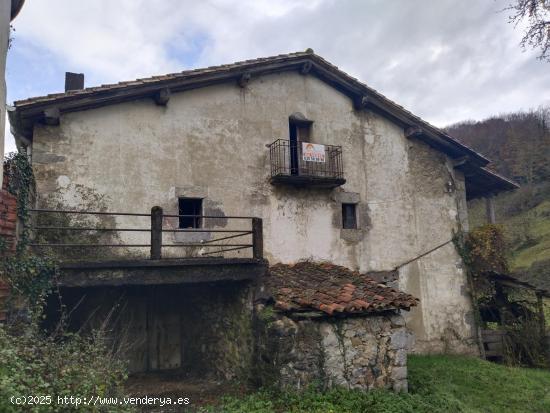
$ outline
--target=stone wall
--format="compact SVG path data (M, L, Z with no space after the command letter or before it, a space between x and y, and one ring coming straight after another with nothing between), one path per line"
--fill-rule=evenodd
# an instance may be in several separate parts
M337 319L331 318L296 320L270 312L269 307L259 311L258 330L258 339L256 351L256 373L261 385L275 385L281 388L302 389L311 385L319 385L323 388L342 387L355 389L390 388L396 391L407 391L407 349L412 345L413 337L405 327L404 321L401 315L391 313L361 317L353 317Z
M253 318L252 291L249 283L217 283L200 286L195 286L185 297L185 310L182 314L182 323L184 327L182 344L184 353L182 367L188 371L193 371L201 377L210 372L223 379L228 380L238 379L245 380L249 378L252 360L254 338L252 324Z

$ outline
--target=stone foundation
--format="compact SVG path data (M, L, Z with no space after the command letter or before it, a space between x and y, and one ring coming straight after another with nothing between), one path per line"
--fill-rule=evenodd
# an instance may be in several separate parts
M391 388L397 391L407 391L407 349L411 342L412 336L406 329L402 315L389 313L368 316L341 318L327 318L296 320L275 313L268 307L258 309L258 338L256 351L257 369L255 376L259 378L261 385L275 385L281 388L302 389L311 385L320 385L323 389L338 386L353 389Z

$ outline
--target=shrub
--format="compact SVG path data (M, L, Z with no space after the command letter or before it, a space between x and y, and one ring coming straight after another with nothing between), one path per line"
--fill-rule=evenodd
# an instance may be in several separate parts
M502 229L499 225L487 224L476 228L466 235L465 245L469 254L470 263L475 273L480 274L484 272L491 271L502 273L508 272L508 265L505 254L506 250L506 245Z
M126 378L125 367L108 348L106 342L99 334L86 338L76 335L65 335L56 339L41 333L38 329L30 324L16 328L23 333L16 334L13 327L0 326L0 411L7 413L25 411L39 413L46 412L99 411L113 412L130 411L125 406L106 406L102 407L59 405L56 397L72 396L79 397L111 397L121 396L123 382ZM26 397L31 396L52 396L51 404L39 404L20 406L12 404L10 399L13 395Z
M8 190L17 197L17 216L24 224L15 253L8 252L4 243L0 241L0 277L8 282L11 288L10 304L17 304L10 307L9 325L0 325L0 412L7 413L25 411L37 413L49 412L93 411L117 412L129 410L126 406L113 405L99 406L58 404L58 397L113 397L122 396L123 384L126 378L125 365L117 358L113 349L109 347L102 330L98 330L86 337L75 334L60 333L62 324L56 332L47 334L38 328L40 320L44 317L43 309L47 295L55 289L57 270L56 260L44 254L36 255L28 248L30 237L28 226L30 221L29 206L34 188L34 176L26 154L11 154L5 161L4 165L9 181ZM11 402L12 397L30 398L37 397L32 404L16 405ZM31 317L22 317L25 321L17 321L17 313L25 313Z

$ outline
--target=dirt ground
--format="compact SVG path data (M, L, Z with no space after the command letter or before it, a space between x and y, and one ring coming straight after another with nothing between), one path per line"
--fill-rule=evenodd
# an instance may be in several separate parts
M131 375L128 380L126 386L126 394L132 397L145 397L143 396L165 398L169 397L173 400L180 398L189 398L189 405L167 406L144 406L138 409L138 411L155 413L178 413L183 412L187 413L200 411L200 407L217 403L223 395L241 395L246 393L250 390L244 385L237 383L217 380L213 378L192 376L178 371L176 372L167 372L143 373Z

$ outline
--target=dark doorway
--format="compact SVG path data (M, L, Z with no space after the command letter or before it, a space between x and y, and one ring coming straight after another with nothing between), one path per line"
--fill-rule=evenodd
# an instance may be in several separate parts
M68 331L86 335L101 330L105 335L105 343L126 362L130 373L177 370L194 377L226 377L242 365L235 366L236 361L245 361L250 353L246 334L227 335L227 331L247 331L248 324L242 324L252 320L248 302L250 286L245 282L207 283L160 285L139 285L63 288L49 297L43 326L51 331L60 325L62 302L64 307ZM227 330L219 329L218 325L226 326ZM229 353L228 348L236 350Z
M295 113L289 117L289 138L290 160L290 175L300 175L300 142L305 142L309 141L310 137L311 126L313 122L304 117L301 113Z
M298 128L296 124L292 122L289 122L290 150L290 171L291 175L299 175L299 166L298 143L298 135L297 130Z

